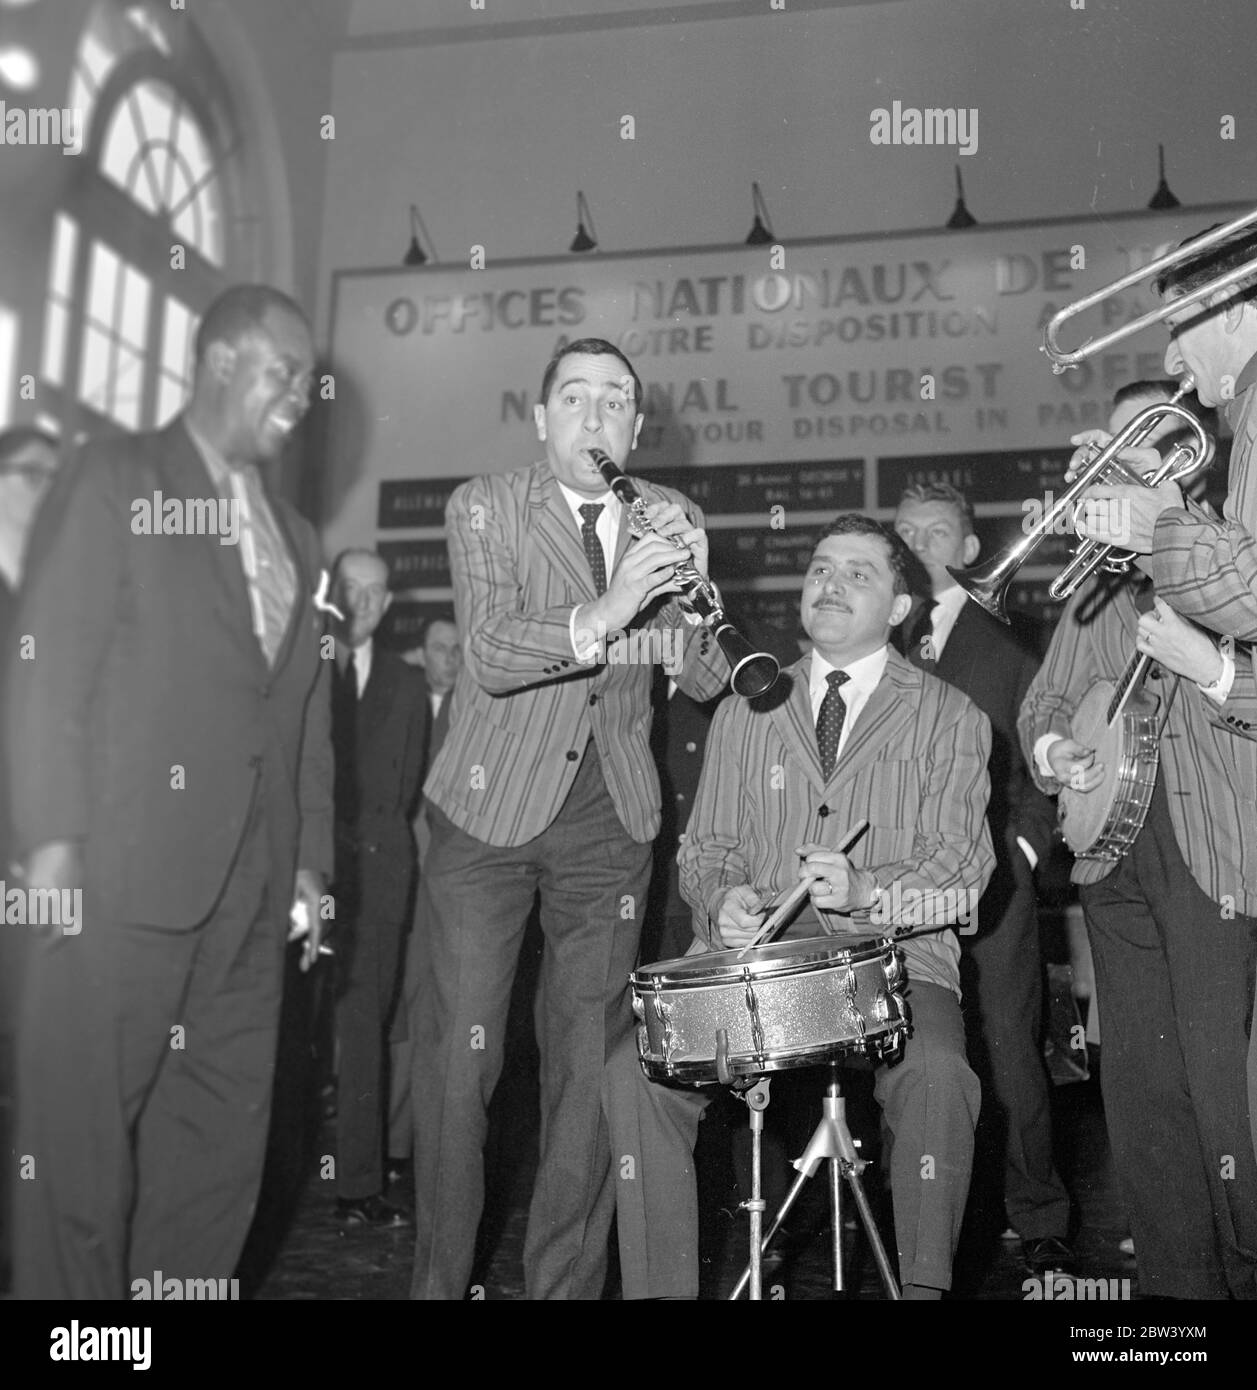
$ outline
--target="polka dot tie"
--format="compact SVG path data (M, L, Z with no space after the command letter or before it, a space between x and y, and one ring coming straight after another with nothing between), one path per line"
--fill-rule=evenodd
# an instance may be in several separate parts
M586 555L589 562L594 582L596 592L599 596L606 591L607 585L605 555L601 541L597 534L596 528L597 520L603 509L603 503L587 503L581 505L579 509L582 517L582 538Z
M845 718L846 708L840 688L850 677L845 671L835 670L827 675L828 688L823 699L817 720L817 739L822 772L826 780L832 775L837 759L840 740Z

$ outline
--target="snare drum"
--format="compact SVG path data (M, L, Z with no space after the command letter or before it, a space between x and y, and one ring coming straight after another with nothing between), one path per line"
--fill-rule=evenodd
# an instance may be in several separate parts
M663 961L640 968L631 977L634 1011L639 1020L638 1044L642 1068L650 1080L708 1083L826 1062L842 1051L882 1056L897 1047L908 1020L901 993L905 978L901 958L889 940L824 937L758 946L742 957L733 949Z

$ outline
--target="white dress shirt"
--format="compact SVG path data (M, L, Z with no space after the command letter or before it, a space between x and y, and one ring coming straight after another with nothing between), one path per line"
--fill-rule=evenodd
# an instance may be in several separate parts
M939 659L958 618L966 603L971 601L965 590L957 584L950 586L934 598L934 605L931 611L932 641L934 661Z
M809 684L813 726L817 722L823 700L828 689L827 675L836 669L843 669L850 679L841 686L840 692L846 711L837 753L840 760L855 721L866 702L882 678L888 658L888 647L884 646L876 651L841 668L833 667L817 650L813 649Z
M601 503L603 508L595 522L595 529L603 550L606 576L609 584L614 567L615 555L623 507L618 498L609 490L598 499L583 496L556 479L556 483L570 510L583 547L583 518L580 511L581 506L591 503ZM578 643L574 619L581 604L572 608L569 625L572 648L577 660L583 663L590 663L596 659L601 649L601 642Z

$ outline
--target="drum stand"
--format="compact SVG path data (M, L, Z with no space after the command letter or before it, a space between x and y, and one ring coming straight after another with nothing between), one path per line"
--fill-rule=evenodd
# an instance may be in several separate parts
M845 1108L838 1077L838 1062L829 1062L830 1077L823 1101L823 1114L801 1157L792 1163L799 1175L775 1216L767 1234L761 1237L764 1203L761 1190L761 1147L764 1111L769 1103L770 1078L762 1077L738 1095L749 1106L752 1138L752 1178L750 1199L742 1204L750 1216L750 1256L748 1265L728 1299L736 1301L750 1282L749 1300L762 1300L762 1257L810 1178L825 1159L829 1164L834 1290L844 1290L842 1246L842 1179L848 1180L889 1300L899 1300L901 1295L860 1180L867 1163L859 1157L845 1119Z

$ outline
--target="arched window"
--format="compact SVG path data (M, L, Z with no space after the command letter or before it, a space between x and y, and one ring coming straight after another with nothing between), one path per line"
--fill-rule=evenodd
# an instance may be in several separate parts
M239 215L238 137L230 101L212 56L187 13L174 17L163 5L100 0L89 16L78 50L67 103L84 113L84 148L68 194L54 221L41 355L42 399L51 406L45 413L67 435L160 427L180 410L190 384L193 338L200 314L226 283L257 276L253 244L240 233L252 221Z

